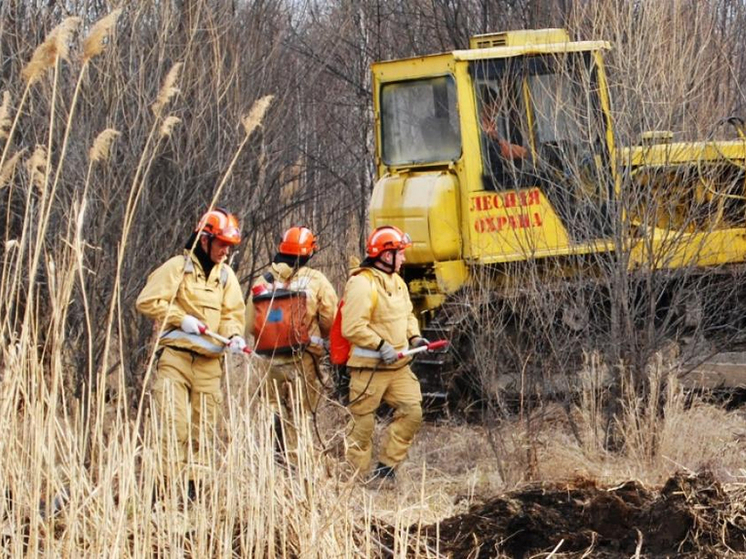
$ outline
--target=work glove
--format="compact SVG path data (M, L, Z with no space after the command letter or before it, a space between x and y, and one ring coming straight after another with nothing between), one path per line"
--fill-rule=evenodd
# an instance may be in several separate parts
M387 365L393 364L395 362L399 359L397 350L393 346L387 342L384 342L381 346L379 350L383 363Z
M182 320L180 326L181 330L187 333L192 334L200 335L205 330L206 326L199 320L195 317L191 315L187 314Z
M232 353L237 354L243 353L243 352L247 345L243 337L236 335L231 337L227 346L228 350Z
M421 336L413 336L410 340L410 347L415 348L429 345L430 344L429 340Z

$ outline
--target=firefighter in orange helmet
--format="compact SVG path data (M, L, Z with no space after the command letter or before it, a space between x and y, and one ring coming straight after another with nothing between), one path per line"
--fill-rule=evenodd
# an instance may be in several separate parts
M389 426L381 446L379 462L373 472L373 479L394 479L396 468L406 457L409 448L422 422L422 399L419 381L409 367L410 357L399 358L397 354L409 346L416 347L429 343L421 335L406 285L399 273L405 259L405 249L411 245L410 237L394 226L383 226L375 229L367 239L367 256L358 269L353 270L345 288L342 315L342 335L352 344L347 366L350 378L349 393L351 420L347 442L347 458L360 473L368 470L372 455L372 441L376 411L383 400L395 410L393 421Z
M243 336L245 307L241 288L234 272L225 261L231 248L239 244L241 237L236 217L221 208L204 213L187 242L184 253L170 259L151 273L136 302L138 311L165 326L158 342L160 347L153 389L153 395L157 417L161 422L163 457L175 456L175 463L164 463L166 478L187 470L191 497L200 474L210 462L207 455L209 448L199 447L199 441L211 441L223 400L220 383L222 374L221 358L226 351L240 353L246 346ZM205 328L229 339L230 343L226 346L204 334ZM194 457L193 468L188 468L190 455ZM171 441L176 438L176 450Z
M318 248L316 237L307 226L292 226L284 233L270 268L256 280L252 287L252 291L281 287L288 290L305 292L306 309L305 321L310 337L310 343L287 353L268 355L270 362L266 385L267 395L275 411L275 448L277 461L296 463L299 449L298 433L301 428L301 419L294 410L299 410L303 417L315 415L324 385L320 361L325 351L324 346L333 322L338 300L335 290L323 273L308 266L309 261ZM259 336L256 326L254 304L247 304L246 333Z

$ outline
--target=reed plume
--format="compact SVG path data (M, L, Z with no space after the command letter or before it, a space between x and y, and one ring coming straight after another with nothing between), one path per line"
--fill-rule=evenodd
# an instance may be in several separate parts
M116 24L118 18L123 9L119 8L113 11L96 22L91 29L90 33L84 38L82 60L84 64L90 61L93 57L97 56L103 52L105 46L105 42L109 37Z
M247 136L251 135L257 127L261 126L262 122L267 111L274 98L274 95L270 94L261 98L254 103L248 114L243 117L241 121Z
M42 145L37 145L31 156L26 163L26 168L29 176L30 184L41 191L43 191L46 180L47 152L46 147Z
M159 92L156 100L152 107L152 109L155 115L160 116L161 113L164 107L179 90L175 85L178 79L182 64L180 62L174 64L168 73Z
M112 143L120 134L120 132L114 129L108 128L98 134L89 152L89 157L92 162L104 162L108 160Z
M8 91L4 91L2 103L0 106L0 140L8 138L8 131L11 125L10 110L10 95Z
M172 115L165 118L160 128L160 137L170 137L171 133L174 126L181 122L181 119Z
M13 176L18 161L22 155L26 152L26 147L16 153L9 159L5 162L0 170L0 191L9 183Z
M69 43L70 37L81 21L79 17L69 17L64 20L48 34L45 40L35 50L29 63L25 66L21 72L22 76L29 86L40 80L44 72L54 66L58 58L67 60L69 55Z

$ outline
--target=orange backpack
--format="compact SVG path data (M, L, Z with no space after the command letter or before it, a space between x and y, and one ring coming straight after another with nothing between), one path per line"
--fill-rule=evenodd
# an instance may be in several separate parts
M288 354L301 350L310 343L310 336L306 319L306 293L274 285L274 276L268 271L263 277L270 283L264 292L253 293L252 300L255 311L255 316L253 333L255 340L255 351L261 355Z
M351 347L351 343L342 335L342 309L344 305L344 300L340 300L329 336L329 350L330 360L332 364L341 366L346 364L349 358ZM372 291L372 308L374 309L377 303L378 293L374 281L373 276L367 274L370 280ZM362 270L357 274L366 272Z

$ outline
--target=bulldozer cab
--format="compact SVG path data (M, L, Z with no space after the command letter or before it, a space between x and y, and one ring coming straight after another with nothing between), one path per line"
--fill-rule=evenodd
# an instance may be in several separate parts
M500 33L477 38L467 50L373 64L373 72L378 180L370 204L371 225L395 224L410 233L414 242L407 255L407 278L413 291L450 293L466 283L470 267L553 257L612 251L611 222L615 183L614 152L609 103L601 53L609 45L604 42L571 42L562 29Z

